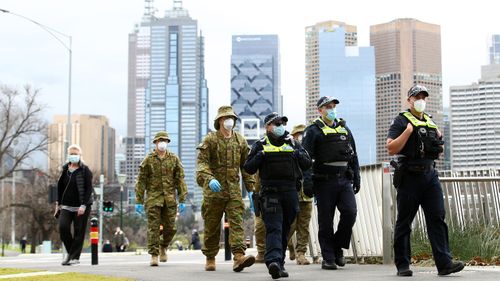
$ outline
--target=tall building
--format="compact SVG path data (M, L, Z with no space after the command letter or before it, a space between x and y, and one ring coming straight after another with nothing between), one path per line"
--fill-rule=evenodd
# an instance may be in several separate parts
M231 104L236 113L240 118L237 124L238 127L249 141L253 139L258 139L264 129L264 117L271 112L277 112L282 114L282 98L280 90L280 61L279 40L277 35L233 35L232 40L231 73ZM241 123L245 124L241 128Z
M202 191L195 183L196 147L208 130L208 91L204 73L204 39L198 31L198 22L190 17L187 10L182 7L182 1L176 0L172 9L166 11L163 17L154 16L153 0L145 0L145 11L141 21L129 36L129 76L128 99L128 136L135 144L134 154L143 147L143 157L153 149L152 139L157 131L167 130L171 140L168 149L179 156L184 166L186 183L189 191L194 197L195 203L200 204L202 197ZM126 160L135 163L134 158ZM136 138L144 138L143 142ZM131 153L126 155L132 157Z
M305 28L305 54L306 88L306 120L308 124L314 120L318 115L316 103L320 97L320 80L319 51L319 30L333 30L344 26L345 38L345 46L357 46L357 30L356 26L348 25L343 22L335 21L325 21Z
M500 35L492 35L491 42L489 48L489 60L490 64L500 64Z
M75 114L71 116L72 126L71 138L73 143L79 145L82 149L82 159L94 174L94 178L98 178L101 173L105 176L105 181L109 183L115 182L115 130L110 125L107 117L99 115L77 115ZM62 164L67 161L67 153L64 149L64 142L66 134L66 129L67 115L55 115L52 122L49 126L49 138L50 142L48 148L49 172L59 171Z
M450 87L450 102L451 112L450 116L451 126L451 165L453 170L467 170L487 168L500 168L500 124L498 120L500 117L500 64L491 64L482 67L481 76L477 83L464 86L454 86Z
M346 45L346 25L331 26L317 29L319 96L333 96L339 99L338 116L345 119L355 138L358 157L361 165L373 164L376 160L376 155L375 90L375 60L373 47L359 47L355 46L357 40L352 40ZM318 116L316 102L314 102L314 112L313 119Z
M407 109L407 92L412 85L417 84L425 86L429 91L430 95L427 99L426 112L432 115L434 120L441 129L443 125L441 50L441 33L439 25L421 22L415 19L408 19L397 19L390 22L376 25L370 27L370 45L375 47L376 74L377 150L377 162L389 161L390 157L387 152L386 143L388 130L393 120L398 113Z

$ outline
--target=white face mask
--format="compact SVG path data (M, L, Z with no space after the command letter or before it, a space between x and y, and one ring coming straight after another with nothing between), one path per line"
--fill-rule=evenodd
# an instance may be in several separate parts
M157 146L159 151L166 151L167 147L167 142L162 141L160 142L159 142Z
M232 130L234 125L234 119L230 118L223 120L223 125L226 130Z
M420 113L424 112L426 104L425 100L421 99L414 101L414 107L415 111L419 112Z
M300 143L302 143L303 135L302 134L297 137L297 141Z

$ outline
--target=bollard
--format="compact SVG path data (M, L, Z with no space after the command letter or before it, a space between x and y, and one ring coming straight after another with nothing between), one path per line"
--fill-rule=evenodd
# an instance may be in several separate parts
M98 225L99 225L97 217L93 217L90 222L90 230L91 250L91 264L93 265L97 265L98 263L98 246L99 238Z
M225 214L224 219L224 237L225 255L225 260L227 261L231 260L231 249L229 241L229 228L230 226L227 218L227 214Z

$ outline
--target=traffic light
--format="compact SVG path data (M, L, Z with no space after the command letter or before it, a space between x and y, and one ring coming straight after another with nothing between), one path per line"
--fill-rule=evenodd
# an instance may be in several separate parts
M103 211L106 212L113 212L114 208L114 206L113 201L104 201L103 204Z

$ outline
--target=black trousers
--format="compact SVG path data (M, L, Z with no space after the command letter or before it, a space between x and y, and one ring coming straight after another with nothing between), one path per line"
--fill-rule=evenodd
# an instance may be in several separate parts
M424 212L428 236L432 249L434 259L438 270L447 267L452 261L449 249L448 230L445 220L445 214L443 194L437 172L433 169L425 173L419 174L404 172L401 185L397 191L397 217L394 234L394 242L395 264L398 269L403 269L408 268L410 264L411 254L410 235L412 222L420 206L421 206Z
M298 194L294 187L288 191L274 192L263 192L264 204L262 211L266 230L266 243L265 262L268 267L270 263L277 262L283 269L288 240L288 235L292 224L299 210Z
M314 180L314 190L317 202L318 216L318 223L319 227L318 236L323 259L329 262L333 262L335 258L335 252L342 248L349 249L352 232L352 228L355 222L357 213L357 209L354 192L351 181L345 177L344 173L340 173L326 180ZM333 223L335 211L336 207L340 213L340 219L335 234Z
M75 259L79 259L82 249L84 241L88 218L92 207L88 205L83 215L77 217L77 212L71 212L63 209L60 214L59 221L59 226L60 236L63 243L68 253L69 260Z

